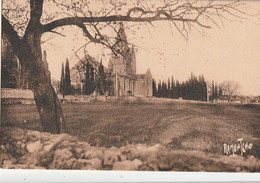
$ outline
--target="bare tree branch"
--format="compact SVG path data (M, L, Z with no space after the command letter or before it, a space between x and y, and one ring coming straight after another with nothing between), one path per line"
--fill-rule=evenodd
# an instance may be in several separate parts
M91 41L95 43L100 43L100 40L93 37L87 29L85 25L82 23L78 23L77 26L82 29L82 30L86 37L87 36L90 40Z
M158 10L153 11L149 10L145 10L144 8L138 7L134 7L128 10L128 12L124 15L103 16L97 17L69 17L56 20L45 25L44 26L44 31L49 31L60 26L73 25L75 25L79 23L85 23L106 22L114 22L118 21L123 22L121 21L136 22L145 22L162 21L169 20L167 21L191 22L196 23L201 26L205 28L210 28L210 26L204 25L200 23L198 19L204 10L209 9L214 9L219 8L224 10L225 6L219 7L214 5L210 5L203 7L196 7L191 4L187 3L184 4L179 6L173 9L174 10L168 9L168 10L164 8L169 7L167 6L156 9ZM184 17L185 13L189 10L203 10L198 13L197 17ZM176 12L184 8L184 10L186 10L180 13L176 14ZM132 14L136 14L137 13L141 14L137 17L132 16Z

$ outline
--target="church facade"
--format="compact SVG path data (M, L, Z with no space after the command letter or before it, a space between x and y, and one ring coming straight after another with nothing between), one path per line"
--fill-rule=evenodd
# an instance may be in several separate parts
M87 62L93 67L96 72L98 70L99 62L95 60L96 59L90 56L91 55L86 55L83 59L75 64L70 70L71 82L71 84L75 86L77 85L82 86L84 82L86 76L85 75L85 71L84 66L86 66Z
M113 83L112 91L108 91L110 95L121 96L132 96L145 97L149 97L153 95L152 90L152 76L149 68L144 74L136 74L136 59L134 47L130 47L127 41L127 39L123 24L121 24L119 29L116 43L114 47L117 53L112 55L109 60L108 67L105 71L109 76ZM84 81L84 76L82 72L79 71L82 69L79 69L81 64L79 61L71 70L71 80L72 84L77 84L82 86L82 82ZM94 67L98 65L96 61L91 57L92 63Z
M111 56L108 66L108 71L113 78L114 84L114 94L120 96L126 96L126 95L146 97L148 96L152 96L152 76L149 68L145 74L136 74L136 60L135 51L133 45L130 49L127 39L123 24L121 24L118 33L117 44L115 45L115 49L119 54Z

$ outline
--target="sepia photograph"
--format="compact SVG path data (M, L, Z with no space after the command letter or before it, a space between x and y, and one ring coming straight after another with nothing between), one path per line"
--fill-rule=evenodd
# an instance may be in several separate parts
M260 1L181 0L18 0L2 0L1 69L1 116L0 145L0 168L5 169L72 170L147 171L200 172L260 172Z

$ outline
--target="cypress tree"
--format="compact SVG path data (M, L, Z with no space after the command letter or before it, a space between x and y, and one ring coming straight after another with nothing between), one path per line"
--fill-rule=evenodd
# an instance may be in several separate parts
M180 96L180 87L179 82L180 81L176 80L176 88L175 92L176 90L175 94L175 98L178 99Z
M170 98L171 98L171 85L170 78L168 78L168 82L167 93L167 97Z
M98 90L101 95L104 95L106 91L106 75L104 71L104 66L102 65L102 61L101 59L100 64L98 70L98 77L97 86Z
M202 76L202 101L207 101L207 94L208 96L207 91L207 85L203 75Z
M158 97L162 97L162 86L161 81L159 81L158 86L158 91L157 95Z
M185 82L181 82L180 84L179 91L179 97L182 97L184 99L185 92L184 83Z
M94 92L96 87L95 84L95 78L94 73L95 75L94 70L94 69L92 65L90 67L90 82L91 88L90 86L91 91L89 92L93 93Z
M212 102L215 98L215 88L214 81L212 81L212 90L210 99Z
M215 99L218 99L219 95L218 97L218 87L216 83L215 85L215 90L214 88L215 95L214 93Z
M204 89L205 91L204 86L204 79L202 75L200 75L199 78L199 93L198 100L199 100L203 101L204 91L205 93Z
M162 96L163 98L167 97L167 85L163 80L162 85Z
M174 98L175 89L175 85L173 75L171 78L171 89L170 94L171 92L171 98Z
M51 74L49 70L47 59L47 53L45 49L43 52L43 62L44 66L46 69L47 74L49 78L51 78Z
M84 93L87 95L89 95L93 93L96 87L95 85L94 70L93 66L88 62L87 61L86 68L86 76L84 89ZM97 86L99 85L97 84L96 84Z
M66 59L65 68L65 77L64 82L65 88L64 86L65 90L66 91L64 91L66 95L70 95L72 90L71 83L70 72L69 63L68 59Z
M182 98L186 100L197 100L206 101L207 99L207 84L205 80L203 75L199 75L199 77L195 76L192 72L188 80L181 82L177 81L179 80L174 81L173 76L171 78L168 78L168 81L164 82L159 81L158 86L157 95L158 97L177 98L177 99L181 97ZM221 92L221 88L216 86L213 81L212 84L212 89L211 100L212 100L219 97ZM153 80L153 91L155 90L156 86L156 85Z
M64 65L62 61L61 75L60 86L60 93L63 94L64 94L64 78L65 80L64 75Z
M85 79L84 88L84 94L88 95L91 94L90 91L90 66L89 62L87 62L86 67Z
M152 84L153 92L153 96L157 97L157 90L156 86L156 82L153 78Z

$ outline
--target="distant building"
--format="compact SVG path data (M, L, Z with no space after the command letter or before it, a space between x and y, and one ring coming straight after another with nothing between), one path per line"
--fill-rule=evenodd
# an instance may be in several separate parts
M117 55L113 54L109 61L108 67L105 71L113 82L113 91L109 91L110 95L125 96L138 96L143 97L152 96L152 76L149 68L145 74L136 74L136 59L134 47L130 48L127 39L123 24L121 24L118 32L118 36L116 40L115 49L118 53ZM88 55L76 64L71 68L71 81L73 85L82 86L85 79L84 71L83 67L86 62L89 61L89 64L93 66L96 71L98 70L99 62L95 61L96 60L92 57Z
M99 62L97 62L94 58L89 55L86 55L85 58L81 59L81 61L80 61L73 66L70 70L71 80L71 84L75 86L78 85L82 85L84 83L85 79L85 71L84 67L88 61L90 65L96 70L98 70Z
M108 73L110 73L113 78L114 84L114 94L120 96L125 95L140 96L144 97L148 96L152 96L152 76L149 68L145 74L136 74L136 59L134 47L130 48L128 44L127 39L123 25L121 23L118 33L117 43L115 46L115 50L121 54L114 55L110 58L108 66Z

